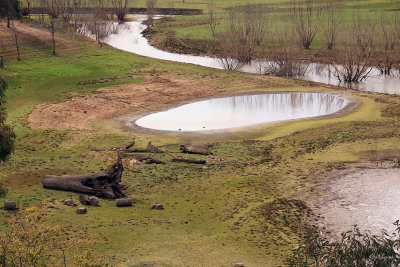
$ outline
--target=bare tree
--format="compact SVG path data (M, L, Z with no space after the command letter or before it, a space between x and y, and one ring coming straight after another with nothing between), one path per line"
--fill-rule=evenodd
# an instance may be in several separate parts
M289 77L304 76L307 71L309 66L309 62L302 59L302 53L299 49L296 43L296 39L289 27L286 24L281 31L279 35L279 39L274 40L271 45L270 49L272 52L270 58L270 60L260 65L258 71L262 74L284 77Z
M395 21L395 17L392 16L385 11L382 11L380 19L380 23L378 25L378 30L376 34L378 35L376 46L377 46L376 50L377 55L375 60L374 60L376 68L383 74L387 75L391 74L393 68L397 61L399 57L399 53L395 47L397 43L396 28Z
M353 19L353 37L356 45L358 45L361 50L365 52L365 51L370 50L374 46L374 42L375 30L376 25L374 21L368 17L364 18L362 18L360 13L359 10L358 10L353 13L352 21Z
M215 1L213 0L207 3L207 7L209 15L209 25L213 38L215 38L216 30L217 25L219 25L219 20L216 16L215 9Z
M315 6L313 0L307 0L304 2L300 1L302 0L298 0L291 9L291 15L293 22L293 24L297 34L299 46L305 49L309 49L314 39L319 27L320 21L320 9Z
M82 31L85 35L85 30L92 34L100 46L102 46L104 39L108 37L112 33L117 33L117 25L111 22L107 21L108 17L106 10L105 5L106 4L104 0L91 0L91 10L92 12L85 23Z
M45 12L49 17L49 21L50 25L47 27L49 32L50 32L52 38L53 48L52 55L55 56L56 54L56 46L55 35L56 31L58 31L60 27L59 17L63 14L64 8L64 1L62 0L43 0L45 5Z
M12 20L12 26L14 34L15 46L16 46L17 54L17 60L20 61L21 61L20 54L20 50L18 42L18 38L16 29L15 24L13 18Z
M343 14L342 5L342 0L332 0L328 1L326 6L323 10L324 19L324 23L322 24L322 28L324 33L325 39L325 45L327 49L332 50L335 44L336 44L336 40L340 30L343 23L343 19L342 12Z
M123 21L126 15L129 2L128 0L112 0L113 11L114 13L117 17L119 21Z
M154 9L157 3L157 0L146 0L147 14L147 18L148 24L149 26L153 26L155 10Z

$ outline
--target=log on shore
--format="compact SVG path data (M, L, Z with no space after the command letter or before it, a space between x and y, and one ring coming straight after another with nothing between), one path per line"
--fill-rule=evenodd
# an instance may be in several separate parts
M201 144L181 144L179 147L180 150L185 153L197 154L206 155L212 155L212 153L209 149L209 145Z
M86 194L95 195L95 196L113 199L124 197L124 193L122 191L123 185L120 184L123 170L122 157L119 153L117 162L115 163L103 172L95 174L73 176L59 175L45 175L42 181L43 187L49 189L63 190Z
M146 148L139 148L131 149L127 149L126 152L135 153L164 153L164 151L163 151L156 146L152 145L151 141L150 143L149 141Z
M92 151L124 151L130 149L135 144L135 140L133 140L128 143L124 145L120 145L109 148L102 148L90 146L88 146L88 149Z
M171 162L177 162L188 163L201 164L205 164L206 162L206 160L202 159L183 158L177 157L178 158L173 158L172 157Z

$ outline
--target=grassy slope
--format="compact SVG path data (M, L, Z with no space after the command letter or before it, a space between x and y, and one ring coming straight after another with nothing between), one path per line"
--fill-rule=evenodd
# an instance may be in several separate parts
M135 200L134 208L116 209L112 201L102 201L99 208L89 207L87 216L76 216L73 209L57 204L49 210L49 220L68 228L72 235L87 236L98 242L92 246L96 255L105 255L105 260L115 264L125 262L130 264L153 263L157 266L226 266L238 261L250 266L278 266L300 240L305 226L306 209L296 202L284 198L306 199L311 196L308 185L318 181L317 177L342 166L343 161L366 159L369 151L378 144L378 149L390 147L394 151L399 150L398 119L382 119L380 110L387 105L399 105L396 97L353 92L354 97L360 100L361 106L351 114L335 118L298 121L250 129L218 137L212 150L217 157L207 159L215 167L207 171L198 166L175 164L160 165L126 166L123 181L130 186L128 192ZM123 75L136 70L150 71L177 78L181 73L188 77L199 77L205 73L216 77L210 83L221 85L243 83L242 91L321 91L329 88L307 87L308 83L282 79L270 78L268 83L256 83L251 75L215 70L189 65L147 59L106 47L100 48L78 38L73 42L82 48L80 52L60 54L56 57L32 57L20 62L10 62L3 73L11 86L6 95L8 99L9 123L15 127L18 137L16 149L9 162L1 165L1 181L12 188L8 198L15 199L23 206L35 204L44 199L60 200L70 197L77 199L77 194L42 189L40 183L43 173L83 173L107 167L114 159L113 153L89 153L86 148L89 144L108 146L123 143L137 135L139 146L150 140L170 151L177 152L176 143L182 141L179 136L126 131L114 121L98 122L89 130L46 129L33 130L26 127L26 117L36 104L61 101L72 96L90 94L99 85L79 86L77 82L112 76L122 77L114 83L140 82L145 79L139 75L127 81ZM150 205L158 201L167 208L163 211L150 211ZM0 222L5 226L9 213L1 211ZM214 140L207 136L190 136L194 140ZM352 121L359 121L360 125L354 125ZM163 160L167 156L157 156Z

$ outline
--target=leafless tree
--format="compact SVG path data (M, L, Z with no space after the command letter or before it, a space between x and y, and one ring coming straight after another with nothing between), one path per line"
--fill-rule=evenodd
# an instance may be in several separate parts
M127 13L128 8L129 0L112 0L113 11L114 13L117 17L119 21L123 21Z
M155 10L154 9L157 3L157 0L146 0L147 14L147 18L149 26L153 26Z
M215 9L215 1L213 0L207 3L207 7L209 15L209 25L213 38L215 38L216 30L216 28L219 24L219 20L216 16Z
M61 25L60 26L59 17L63 14L64 8L64 1L62 0L43 0L45 5L45 13L49 16L49 20L50 24L47 28L50 33L52 38L53 48L52 55L55 56L56 54L56 46L55 35L56 31L58 31Z
M12 21L12 26L14 34L15 46L16 46L17 54L17 60L20 61L21 61L20 54L20 50L18 42L18 37L14 21L14 19L10 20Z
M352 21L353 19L353 35L355 43L363 51L371 50L374 45L375 28L376 26L374 21L370 18L369 17L363 18L360 13L359 10L358 10L353 13Z
M399 51L395 48L398 40L396 34L395 21L395 17L385 11L382 11L380 19L378 26L376 46L376 59L374 60L376 68L383 74L387 75L391 74L393 68L398 61L399 55Z
M309 62L302 59L302 53L297 46L295 37L292 33L289 26L284 26L280 33L278 38L273 41L270 48L269 48L272 52L270 58L270 60L266 62L259 66L259 72L263 74L284 77L289 77L304 76L307 71L309 66Z
M106 11L105 4L106 4L104 0L91 0L90 5L92 13L88 17L88 18L84 23L84 27L81 28L80 33L87 34L86 32L92 34L100 46L102 46L104 39L108 37L111 34L117 32L117 24L108 21L108 15Z
M320 26L320 17L321 9L315 6L313 0L305 0L305 2L301 1L302 0L298 0L291 8L291 15L294 27L296 29L296 33L298 38L298 42L299 46L305 49L309 49L317 33Z
M235 56L237 52L234 50L236 49L236 45L231 42L227 41L224 41L222 45L222 53L218 58L218 62L223 69L228 70L237 70L241 65L242 64Z
M335 61L330 64L330 72L337 78L339 82L359 82L367 79L370 75L373 69L373 52L370 48L363 50L357 42L357 39L353 39L342 49L338 51L338 57L341 61Z
M324 23L322 23L322 28L324 33L325 39L325 45L327 49L331 50L334 46L338 35L340 30L343 23L343 17L342 0L332 0L327 2L327 4L322 12L324 17Z

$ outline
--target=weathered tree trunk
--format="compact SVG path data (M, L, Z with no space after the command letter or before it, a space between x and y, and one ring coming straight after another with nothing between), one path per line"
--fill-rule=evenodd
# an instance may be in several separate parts
M179 148L182 152L194 154L208 155L212 155L212 153L209 149L209 146L204 144L183 144L179 146Z
M120 183L123 170L122 160L122 156L118 154L118 160L113 165L103 172L95 174L74 176L56 175L45 175L42 183L44 188L70 191L87 194L94 195L101 197L114 199L124 197L124 193L120 190L124 187Z
M206 162L206 160L202 159L183 158L179 158L181 157L177 158L173 158L172 157L171 162L179 162L188 163L201 164L205 164Z
M124 145L120 145L109 148L103 148L88 146L88 150L89 149L93 151L122 151L127 150L133 146L134 146L135 142L135 140L132 140L132 141Z
M158 153L164 153L164 151L163 151L156 146L152 145L151 142L148 142L147 147L142 149L141 148L131 149L126 150L126 152L130 152L133 153L137 152Z

